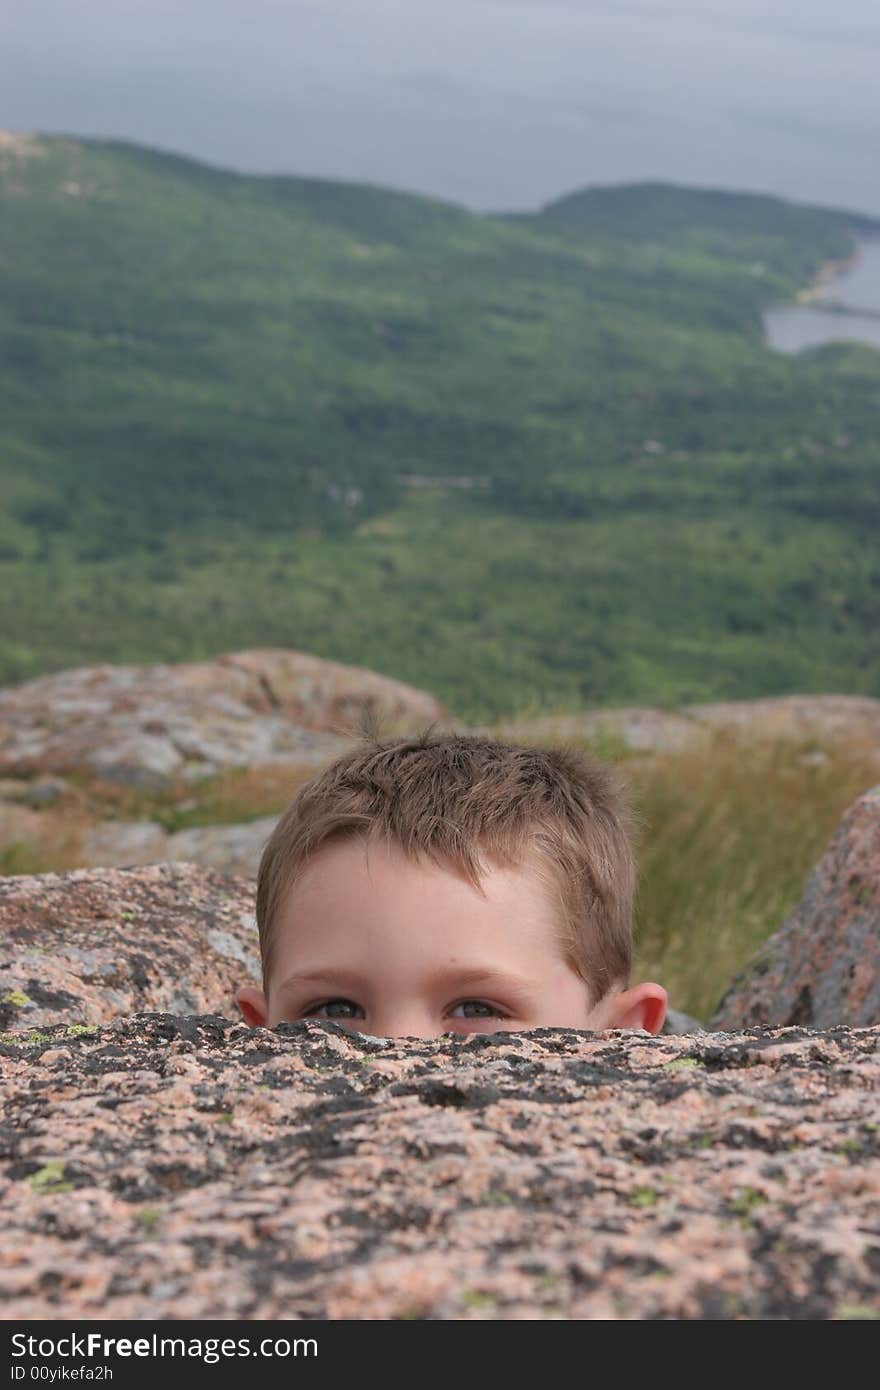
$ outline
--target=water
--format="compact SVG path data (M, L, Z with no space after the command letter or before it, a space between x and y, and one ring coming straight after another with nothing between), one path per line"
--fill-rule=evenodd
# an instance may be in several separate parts
M774 307L764 314L764 324L768 346L778 351L792 353L831 342L854 341L880 348L880 238L859 241L860 260L854 267L828 281L821 291L808 302Z

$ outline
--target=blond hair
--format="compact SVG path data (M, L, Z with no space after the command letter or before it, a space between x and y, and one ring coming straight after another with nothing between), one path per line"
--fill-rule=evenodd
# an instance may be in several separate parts
M266 844L259 864L256 907L265 991L269 987L281 902L304 866L321 847L344 838L391 839L413 860L425 855L441 867L461 871L479 893L487 854L508 865L533 864L555 901L563 955L599 1000L615 985L627 985L632 962L632 921L637 873L631 840L639 826L614 769L586 752L568 745L545 748L513 745L477 735L435 734L429 729L413 737L379 740L368 737L299 787Z

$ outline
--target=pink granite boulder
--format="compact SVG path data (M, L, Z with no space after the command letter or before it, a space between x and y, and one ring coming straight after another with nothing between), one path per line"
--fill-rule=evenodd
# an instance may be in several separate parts
M274 764L321 765L345 750L366 716L374 718L386 734L413 732L445 717L445 710L432 695L367 669L325 660L305 652L283 649L257 649L224 654L196 663L91 666L59 671L0 691L0 776L22 779L49 773L83 772L102 780L156 790L180 780L196 780L227 768Z
M809 880L801 902L727 991L709 1025L714 1030L732 1030L759 1024L779 1026L799 1024L826 1027L841 1023L856 1025L880 1024L880 785L866 792L847 811Z
M64 1025L0 1048L0 1200L4 1214L0 1274L3 1316L12 1319L856 1319L880 1317L880 1029L778 1030L682 1039L557 1029L426 1041L376 1039L314 1021L253 1030L224 1018L150 1013L120 1019L89 1034L68 1035Z
M57 1024L94 1025L121 1015L149 1009L177 1013L213 1013L238 1018L232 991L248 978L260 980L254 882L183 861L132 868L96 869L0 878L0 1031L10 1034Z

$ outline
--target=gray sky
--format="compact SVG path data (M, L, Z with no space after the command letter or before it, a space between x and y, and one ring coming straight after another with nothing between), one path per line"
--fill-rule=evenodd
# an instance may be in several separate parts
M448 198L481 210L526 210L583 185L650 178L767 192L880 214L880 0L447 0L2 0L0 7L0 128L114 136L178 151L241 170L359 179Z

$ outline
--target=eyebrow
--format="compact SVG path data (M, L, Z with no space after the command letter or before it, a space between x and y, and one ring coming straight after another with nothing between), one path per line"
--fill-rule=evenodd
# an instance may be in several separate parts
M478 989L488 992L499 992L518 1001L529 1001L533 996L533 986L524 979L493 968L474 968L458 969L454 967L448 967L434 973L430 978L430 984L437 986L455 986L457 990ZM356 973L343 967L328 967L308 971L296 972L286 978L277 988L282 991L309 984L317 983L357 990L362 982Z

